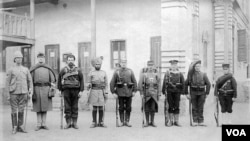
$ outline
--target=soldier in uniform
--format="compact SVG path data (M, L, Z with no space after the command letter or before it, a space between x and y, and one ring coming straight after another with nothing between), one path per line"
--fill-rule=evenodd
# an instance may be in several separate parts
M122 125L122 126L126 126L131 127L131 126L129 123L131 110L132 98L137 90L137 83L133 72L131 69L127 68L127 61L125 60L121 60L121 68L115 71L115 72L110 83L110 89L115 98L118 98L119 102L119 110L120 118Z
M33 81L34 91L32 99L33 105L33 111L37 113L37 126L35 130L36 131L41 130L39 129L44 129L48 130L48 128L46 125L46 121L47 111L51 111L52 109L52 98L49 94L51 87L55 85L56 77L55 73L54 72L51 67L45 64L45 57L44 53L40 53L37 55L38 63L30 69Z
M82 94L84 89L84 82L83 75L80 69L77 68L74 63L75 61L75 56L71 54L70 53L67 57L67 66L66 66L60 71L58 79L58 87L59 91L61 91L64 98L65 116L66 121L67 125L66 124L65 129L72 127L76 129L80 128L77 126L78 110L78 101Z
M171 126L175 125L176 126L180 126L179 121L179 116L180 108L179 110L180 97L184 92L185 82L183 74L179 71L177 64L178 64L178 60L172 60L168 62L172 63L170 68L165 74L163 82L162 93L166 96L169 107L168 111L170 114L169 113L170 118L170 122L168 122L167 126Z
M7 88L8 100L10 100L11 109L12 127L12 134L16 134L14 133L19 132L28 133L23 129L24 117L24 109L27 103L28 103L28 99L33 92L33 88L31 75L28 69L27 68L22 66L22 62L23 56L21 52L17 50L14 54L14 62L17 64L7 72L7 81L6 79Z
M152 61L148 61L147 63L148 67L143 69L142 70L139 81L138 88L140 90L140 94L143 99L145 107L144 112L145 110L146 123L144 126L144 127L148 127L150 125L154 127L156 127L154 120L155 113L158 112L158 101L160 94L159 87L160 79L157 73L158 73L156 68L154 68L154 62ZM149 119L151 119L150 123L149 120Z
M88 101L89 101L90 104L93 105L92 118L93 116L93 123L91 126L91 128L98 127L96 126L102 127L106 127L106 125L104 125L104 121L103 121L105 109L105 105L108 93L107 91L108 83L107 76L105 71L101 70L102 60L101 58L97 58L92 62L94 62L94 66L95 70L91 71L88 76L88 89L92 88L91 89ZM97 111L99 111L99 122L97 125Z
M237 96L237 83L231 72L230 74L230 69L229 71L230 65L228 64L223 64L222 66L224 73L224 75L218 78L216 82L215 89L214 93L216 98L219 99L220 105L221 105L222 119L222 124L230 124L232 112L232 108L233 102Z
M209 94L211 85L208 78L206 73L201 72L200 67L201 69L201 62L199 59L198 61L194 61L189 74L185 83L185 94L186 94L188 99L191 99L192 109L192 111L194 126L200 125L198 126L205 126L204 123L204 118L203 113L204 105L206 98L208 95ZM188 93L188 86L190 90L190 91L189 95Z

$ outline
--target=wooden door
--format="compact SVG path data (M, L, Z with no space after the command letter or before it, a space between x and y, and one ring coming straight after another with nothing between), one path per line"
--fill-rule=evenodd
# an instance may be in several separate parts
M59 44L54 44L52 45L45 45L45 57L46 55L45 60L47 65L48 64L53 70L56 74L58 74L60 70L60 55Z
M22 62L23 66L24 66L28 68L32 67L31 66L31 48L29 47L23 47L22 46L21 51L23 55L23 64Z
M90 72L92 67L91 64L91 43L89 42L80 42L82 43L78 43L78 61L79 59L78 64L79 68L81 68L84 78L84 82L86 83L87 81L87 77L89 73Z

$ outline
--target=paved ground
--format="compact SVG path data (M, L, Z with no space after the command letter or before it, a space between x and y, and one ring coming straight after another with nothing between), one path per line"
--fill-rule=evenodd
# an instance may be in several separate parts
M28 134L17 133L16 135L11 135L10 106L1 106L0 111L1 114L0 119L0 141L39 141L43 140L49 141L54 140L73 141L83 140L87 141L92 140L105 141L103 140L115 141L119 140L120 141L139 141L137 140L150 141L154 140L161 141L171 140L178 141L221 141L221 128L215 126L213 114L214 108L213 98L211 95L206 101L204 114L207 127L189 127L189 119L187 111L188 102L183 99L182 106L183 106L182 113L180 121L183 127L164 127L163 104L163 98L161 98L159 112L156 116L156 124L159 126L156 128L151 127L147 128L142 128L141 124L142 118L140 111L140 101L138 96L134 98L133 106L133 110L131 120L132 128L125 127L115 128L115 117L114 100L110 100L107 105L107 111L105 114L105 122L108 128L98 128L90 129L89 127L91 123L91 111L86 111L80 110L79 115L79 125L80 129L78 130L73 129L65 130L60 130L60 113L59 109L55 109L48 113L47 124L50 130L46 131L47 130L34 131L36 124L36 114L28 110L27 127ZM234 105L234 114L232 122L236 124L250 124L250 120L249 103L237 103L237 101Z

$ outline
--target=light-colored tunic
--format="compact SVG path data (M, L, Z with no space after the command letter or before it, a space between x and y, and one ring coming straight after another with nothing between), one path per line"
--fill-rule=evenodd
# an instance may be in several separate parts
M98 70L93 70L95 71L91 71L88 76L88 83L89 85L98 84L103 84L103 89L96 89L92 88L90 92L89 99L89 103L94 106L103 106L105 103L105 99L104 101L105 96L107 99L107 93L106 95L107 91L108 83L106 72L102 70L96 71Z

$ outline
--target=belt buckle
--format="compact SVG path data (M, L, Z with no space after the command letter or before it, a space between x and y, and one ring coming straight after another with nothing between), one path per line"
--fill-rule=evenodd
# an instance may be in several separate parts
M124 86L127 86L127 83L124 83Z

